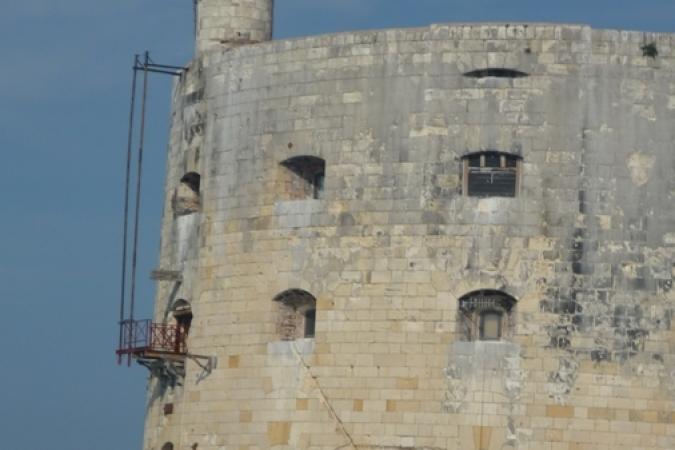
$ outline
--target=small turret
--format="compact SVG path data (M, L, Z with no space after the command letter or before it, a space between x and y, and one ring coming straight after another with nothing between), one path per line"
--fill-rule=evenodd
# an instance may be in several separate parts
M274 0L197 0L197 26L196 45L197 53L219 48L225 48L270 40L272 36L272 25Z

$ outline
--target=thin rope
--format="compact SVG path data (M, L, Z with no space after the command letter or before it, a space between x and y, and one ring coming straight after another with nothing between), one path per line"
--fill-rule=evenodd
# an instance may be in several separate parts
M480 417L479 440L479 450L484 450L483 443L483 426L484 420L485 386L486 382L485 365L485 360L486 359L482 358L481 366L482 376L481 398L480 405Z
M143 68L144 73L143 80L143 85L139 144L138 155L136 185L135 216L132 262L131 289L129 320L133 325L134 315L135 300L137 265L137 260L139 233L139 223L142 181L142 170L145 124L146 109L148 85L148 70L149 54L146 50ZM132 327L130 327L130 339L132 338L133 332Z
M136 66L138 62L138 54L134 55L134 63L132 69L132 81L128 133L125 186L124 203L123 235L122 254L122 262L120 294L119 342L118 349L122 350L123 336L123 325L125 311L126 289L126 280L127 276L126 272L128 241L129 192L130 190L131 165L133 140L133 128L135 116L135 100L137 88L137 77ZM118 363L121 363L122 355L118 354Z
M321 387L316 376L313 375L310 367L300 353L296 346L295 342L291 341L291 349L299 362L312 381L319 395L319 400L326 408L330 417L334 420L334 424L338 427L341 433L346 437L349 442L347 444L337 447L336 450L350 446L355 449L359 448L351 435L346 428L344 423L339 416Z
M481 358L481 370L482 374L480 408L480 416L479 439L479 450L484 450L483 443L483 431L484 415L485 393L486 375L485 370L485 358ZM480 315L475 315L476 322L474 325L479 336L480 334ZM476 248L477 258L480 265L480 244L481 240L477 239L477 244ZM481 231L476 227L475 239L477 235Z

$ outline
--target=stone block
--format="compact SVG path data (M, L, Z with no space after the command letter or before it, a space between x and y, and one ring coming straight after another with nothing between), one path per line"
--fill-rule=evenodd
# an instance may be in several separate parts
M548 417L559 418L572 418L574 415L574 406L548 405L546 408L546 414Z
M288 445L292 426L291 422L272 422L267 424L267 441L270 446L283 445Z

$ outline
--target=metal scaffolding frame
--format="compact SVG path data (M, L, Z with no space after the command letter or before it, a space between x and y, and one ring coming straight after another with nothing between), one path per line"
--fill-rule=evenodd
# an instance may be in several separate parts
M120 294L119 335L117 356L118 364L122 364L123 356L127 356L127 365L131 365L133 352L121 352L125 344L133 341L135 327L130 325L135 323L135 315L138 250L143 168L143 159L149 83L149 73L155 73L181 77L188 69L184 67L154 63L147 50L142 58L137 54L133 56L132 75L126 156L126 165L124 189L124 195ZM140 118L137 118L137 107L138 81L139 72L142 76ZM131 201L132 197L134 202L133 207L133 228L130 230ZM138 137L136 140L135 129L138 121L139 128ZM133 176L132 167L135 159L135 176ZM130 244L130 231L132 235Z

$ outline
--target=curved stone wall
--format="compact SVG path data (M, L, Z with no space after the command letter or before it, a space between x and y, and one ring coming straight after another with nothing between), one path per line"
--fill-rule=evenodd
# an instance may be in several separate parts
M191 361L182 387L151 379L145 448L156 449L169 440L179 448L220 449L610 449L669 449L675 447L675 334L673 330L675 242L675 78L672 35L598 30L572 25L484 25L476 24L342 34L271 42L202 55L175 88L160 266L183 272L183 284L158 282L156 318L165 320L174 298L190 300L194 314L188 345L191 353L218 357L217 369L207 375ZM520 156L517 196L476 198L464 194L463 155L488 149ZM500 291L516 299L500 341L467 340L461 331L460 297L481 290ZM308 339L280 340L278 293L299 288L316 297L316 336ZM299 199L289 191L288 168L280 163L296 156L311 156L325 160L325 182L320 198ZM183 174L201 173L200 212L175 217L171 202ZM471 77L463 74L485 68L513 69L528 75L517 77ZM174 403L173 414L165 415L164 404Z
M220 50L270 40L272 36L272 29L274 0L193 0L195 5L196 19L195 27L196 35L196 47L198 53L215 50Z

